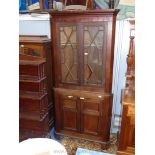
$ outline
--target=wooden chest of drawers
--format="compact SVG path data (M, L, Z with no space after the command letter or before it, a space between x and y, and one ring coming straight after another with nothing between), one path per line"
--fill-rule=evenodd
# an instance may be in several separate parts
M51 93L52 87L52 64L51 44L52 46L51 41L46 35L20 35L19 38L19 49L21 54L24 54L24 56L20 56L20 60L22 60L26 58L30 60L32 60L34 59L28 56L35 56L35 59L38 59L40 62L40 58L43 58L46 62L45 72L47 80L47 85L48 99L49 103L52 103L52 91ZM31 70L29 73L34 74ZM22 67L23 68L23 66L22 65L19 69ZM23 70L22 72L24 72L24 70L22 69ZM21 70L19 71L21 72Z
M28 112L20 112L20 114L19 127L21 128L36 131L34 130L39 131L40 131L40 135L41 134L48 132L49 132L49 122L48 113L46 113L42 119L39 118L37 114Z
M45 69L46 61L44 60L40 61L36 63L33 61L29 61L29 65L28 62L24 60L20 60L19 73L21 78L22 77L27 77L27 78L31 76L32 77L37 80L39 80L46 76Z
M51 127L53 127L54 122L53 121L53 111L52 102L49 101L49 95L51 95L47 90L48 83L47 79L48 75L46 71L47 70L46 65L46 59L39 57L22 54L20 54L19 69L19 74L20 72L19 79L19 88L20 92L19 101L19 119L20 137L20 141L28 138L37 137L45 137L49 134Z
M49 49L51 49L51 40L46 37L48 36L44 35L21 35L20 34L19 39L20 52L23 54L35 56L46 58L47 58L47 55L50 55Z

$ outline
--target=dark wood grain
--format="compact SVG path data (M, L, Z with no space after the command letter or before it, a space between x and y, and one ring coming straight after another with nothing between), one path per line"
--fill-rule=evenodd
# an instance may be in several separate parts
M50 130L54 125L54 110L52 92L52 74L51 70L52 66L51 57L51 42L46 36L42 36L22 35L20 37L19 50L20 48L19 63L19 88L20 92L19 97L19 112L20 120L19 118L20 137L20 141L28 138L39 137L48 137Z
M116 16L119 10L110 9L108 10L67 11L49 11L50 15L52 44L52 49L53 75L54 81L53 85L54 87L55 109L56 125L55 123L56 134L61 135L65 135L87 139L100 142L104 148L109 145L110 127L111 121L112 101L113 97L112 92L112 82L113 64L114 50L115 32ZM77 68L75 70L75 63Z

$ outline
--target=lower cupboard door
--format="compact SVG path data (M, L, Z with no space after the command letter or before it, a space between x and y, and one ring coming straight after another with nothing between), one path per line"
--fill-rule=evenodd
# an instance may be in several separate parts
M100 136L101 132L101 117L102 105L102 101L98 100L86 99L82 101L81 102L81 133L92 135Z
M77 100L77 98L75 97L67 98L69 97L63 97L63 99L61 99L62 116L62 126L63 130L67 130L74 131L78 132L79 130L80 125L79 122L80 124L79 115L79 108L78 108L79 106Z

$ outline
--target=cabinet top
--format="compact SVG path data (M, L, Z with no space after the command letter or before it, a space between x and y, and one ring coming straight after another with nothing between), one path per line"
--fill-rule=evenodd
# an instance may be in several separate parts
M68 16L83 15L92 15L90 16L95 15L112 15L116 16L118 14L119 10L120 9L106 9L104 10L83 10L85 11L81 10L71 10L57 11L49 11L48 13L52 16L66 16L70 15Z
M49 42L52 40L48 39L49 38L45 35L19 35L19 42L26 43L24 42L31 43L42 43Z

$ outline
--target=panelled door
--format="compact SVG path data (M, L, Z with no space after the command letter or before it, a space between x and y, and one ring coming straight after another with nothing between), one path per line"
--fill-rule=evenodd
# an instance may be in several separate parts
M97 99L87 98L74 96L60 95L60 100L61 114L60 112L61 120L61 130L73 131L78 132L82 134L86 134L100 136L101 132L101 123L102 115L103 107L102 109L103 100Z
M61 105L61 114L58 115L61 115L62 127L63 130L67 130L79 132L80 128L80 111L78 101L77 97L69 96L61 95L61 101L60 99Z
M81 133L94 135L99 136L101 133L101 125L102 109L102 101L94 99L84 99L84 98L80 100L81 106Z

